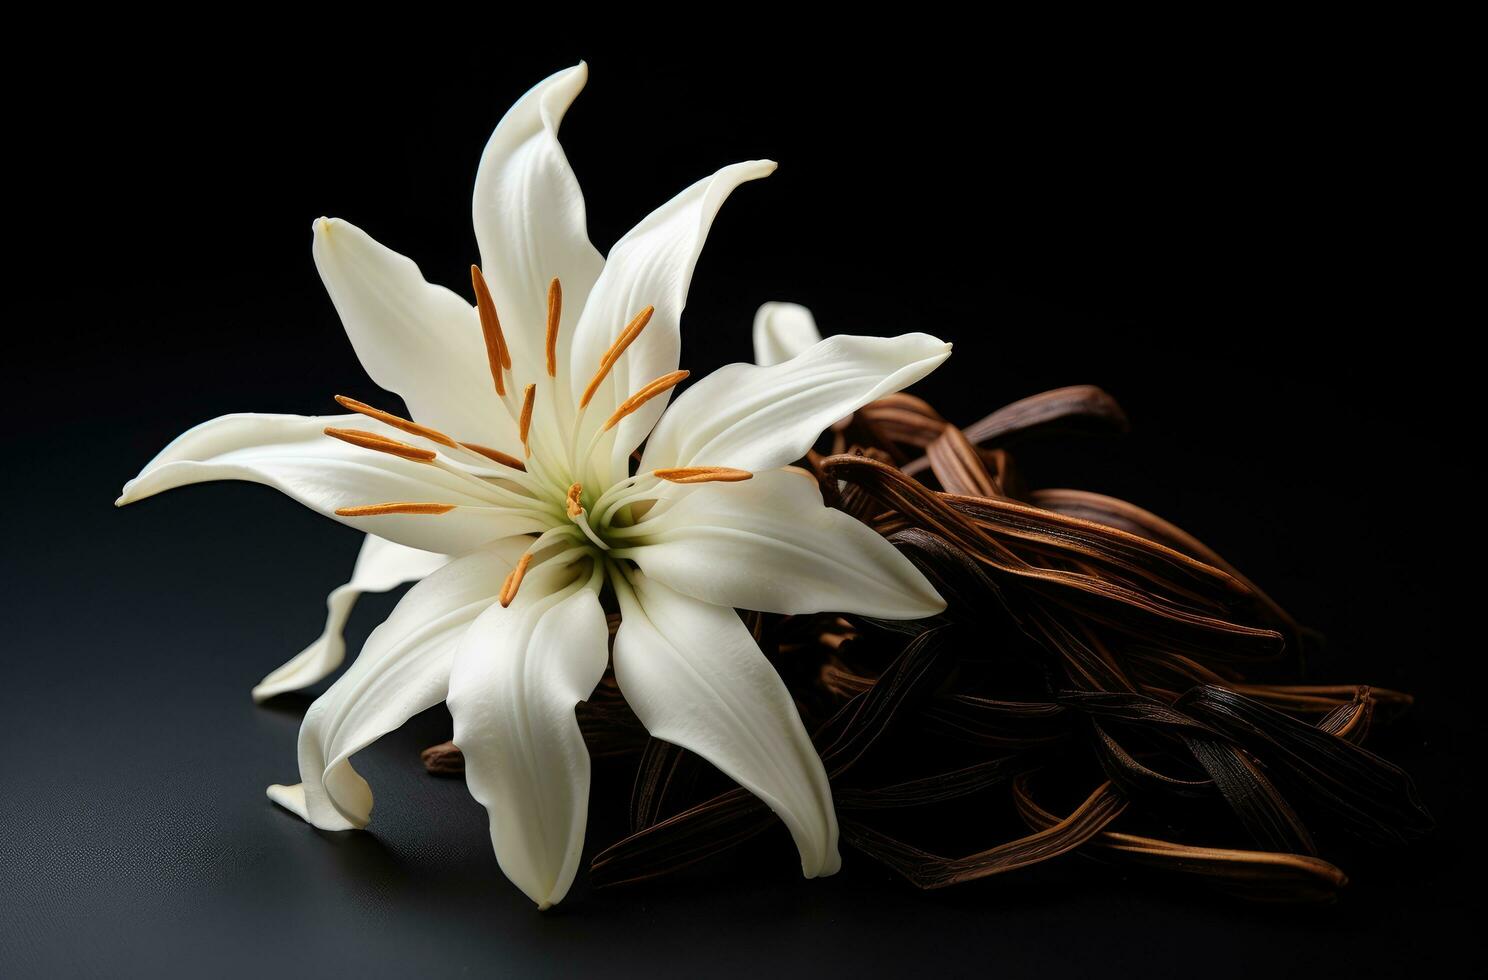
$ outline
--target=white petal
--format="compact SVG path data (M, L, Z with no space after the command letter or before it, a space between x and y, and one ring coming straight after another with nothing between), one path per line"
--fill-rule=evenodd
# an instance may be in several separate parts
M596 370L602 356L632 318L648 306L655 306L655 314L638 339L630 346L597 393L589 410L595 422L603 422L623 400L652 380L677 369L680 353L680 321L692 275L715 215L732 191L742 183L769 175L777 166L771 161L752 161L729 166L699 181L650 214L615 245L582 313L572 350L570 382L576 403ZM666 397L655 398L620 425L614 455L624 460L650 430L666 404Z
M561 279L564 301L559 340L559 363L564 365L580 311L605 261L588 240L583 195L557 137L562 118L587 81L587 65L581 64L552 75L525 94L502 118L485 148L476 178L473 207L474 226L485 276L511 349L514 370L520 383L534 382L545 373L546 294L551 279Z
M236 414L206 422L181 435L125 486L117 504L128 504L182 485L228 479L271 485L318 512L353 527L419 550L458 554L499 538L541 530L545 524L513 509L475 483L434 466L350 445L323 434L327 426L358 429L405 441L408 435L361 415L307 417L287 415ZM442 515L393 515L366 517L336 517L336 508L390 502L425 502L455 504L455 509Z
M770 366L792 358L810 348L822 339L810 309L794 303L771 302L763 304L758 310L753 325L753 342L756 365Z
M488 809L492 844L503 872L542 909L558 903L568 891L577 871L585 833L591 761L575 716L575 705L588 697L602 676L607 660L608 630L596 587L603 581L582 567L576 580L573 566L566 572L530 572L510 608L492 607L471 627L461 643L451 676L448 706L454 720L454 740L464 755L467 784L473 796Z
M497 399L476 311L472 304L444 287L427 284L413 261L382 246L360 229L344 220L321 218L314 225L313 255L318 269L361 363L375 382L402 397L414 419L464 440L483 443L510 453L518 444L514 422Z
M743 364L728 365L699 381L678 398L657 426L646 446L641 469L718 465L756 471L776 468L802 458L823 430L870 401L903 388L925 376L949 356L950 345L928 335L916 333L888 339L839 335L827 338L790 360L768 367Z
M306 713L299 737L300 787L270 787L270 798L296 812L322 830L360 829L370 820L372 791L348 761L350 757L412 716L446 699L451 662L460 639L482 612L495 603L504 580L528 539L497 544L453 561L413 587L384 622L369 637L357 660Z
M370 534L365 536L350 581L332 591L326 601L328 613L324 631L317 639L292 659L265 677L252 691L253 700L260 702L279 694L311 686L333 672L344 659L345 647L343 629L357 599L362 593L387 591L407 582L420 580L449 561L449 556L405 547Z
M845 513L824 506L816 480L804 471L788 469L763 472L744 482L704 484L678 490L671 503L625 533L628 547L614 553L634 560L648 576L692 597L720 605L787 614L831 611L863 614L885 619L918 619L943 611L944 603L922 574L883 537Z
M826 773L795 708L791 695L733 610L690 599L637 572L629 587L622 580L616 587L623 616L614 644L615 677L628 703L652 735L700 755L767 804L786 823L798 847L805 876L831 875L839 869L838 828Z

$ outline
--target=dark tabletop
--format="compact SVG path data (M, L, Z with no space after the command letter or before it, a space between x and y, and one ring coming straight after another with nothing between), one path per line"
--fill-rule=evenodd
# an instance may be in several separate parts
M1277 975L1436 972L1471 934L1457 882L1472 879L1466 796L1475 730L1462 673L1482 647L1458 642L1454 622L1469 601L1449 562L1469 545L1457 371L1434 286L1454 273L1416 221L1440 185L1412 178L1432 129L1394 99L1391 76L1319 64L1279 43L1259 72L1253 52L1192 51L1169 64L1003 38L954 57L928 40L912 54L817 63L795 48L754 56L630 54L602 43L420 72L385 70L327 97L307 84L336 59L300 65L292 87L262 53L219 61L202 52L117 57L81 132L64 102L29 105L18 230L30 255L5 296L7 330L37 346L13 367L4 500L4 679L0 683L0 976L347 976L822 973ZM540 76L584 55L594 76L564 130L601 249L664 197L729 160L771 155L782 171L725 208L700 266L684 323L684 365L705 371L749 356L748 322L759 301L790 298L813 306L826 332L935 331L958 347L930 390L943 413L965 423L1012 399L1067 383L1101 384L1129 410L1130 437L1046 445L1026 460L1034 480L1126 496L1201 536L1332 642L1307 677L1411 690L1419 704L1375 746L1415 774L1439 831L1406 851L1349 855L1350 888L1328 908L1253 907L1073 857L957 890L923 895L850 849L838 877L804 882L783 830L667 882L595 892L583 872L563 905L542 915L498 872L481 810L459 781L425 775L417 751L450 735L448 713L436 707L356 758L377 795L370 833L320 833L266 800L267 784L295 781L295 734L309 695L252 705L249 687L320 631L323 595L350 571L358 536L258 486L191 487L119 512L110 505L121 484L181 429L226 411L327 412L332 393L373 396L319 288L308 251L311 219L340 213L417 258L430 278L456 284L473 254L467 195L480 147L504 107ZM621 764L597 765L590 849L620 834L632 774ZM348 634L353 651L396 599L377 595L358 606Z

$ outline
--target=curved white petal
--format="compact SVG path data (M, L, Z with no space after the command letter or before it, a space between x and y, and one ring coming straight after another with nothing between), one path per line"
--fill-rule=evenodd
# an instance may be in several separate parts
M509 506L477 483L434 466L346 444L323 433L327 426L367 430L403 442L408 435L362 415L332 416L263 415L251 413L223 416L189 430L169 445L126 486L115 504L128 504L179 486L216 480L240 480L272 486L323 515L412 548L449 554L466 552L494 539L541 530L546 525ZM440 515L335 516L337 508L390 502L424 502L454 504L454 510Z
M496 397L478 317L473 305L447 289L427 283L413 261L379 244L363 231L345 220L322 218L315 222L312 256L361 363L378 385L401 396L413 418L464 440L486 444L510 453L518 444L515 425Z
M614 644L615 677L629 704L651 734L700 755L767 804L785 822L797 844L805 877L833 874L839 869L838 828L826 772L798 716L790 693L733 610L691 599L637 572L629 584L616 582L623 617Z
M761 366L772 366L804 352L822 339L811 311L798 303L770 302L762 305L758 310L753 323L753 343L756 365Z
M306 713L299 736L300 786L270 786L269 797L324 830L357 829L369 822L373 800L370 787L352 767L348 758L414 715L446 699L452 657L461 637L482 612L496 602L503 582L529 539L522 538L495 544L455 560L414 586L370 637L354 663Z
M726 466L755 471L772 469L802 458L823 430L868 402L901 389L925 376L948 357L952 346L926 334L916 333L888 339L840 335L824 339L796 357L769 367L741 364L729 364L698 382L677 399L662 418L647 443L641 469L698 466Z
M676 490L669 504L626 532L628 547L615 553L633 559L648 576L694 598L721 605L786 614L832 611L863 614L885 619L918 619L943 611L945 604L917 568L884 538L846 513L824 506L815 478L798 469L762 472L744 482L704 484Z
M534 382L545 375L546 298L550 280L560 278L563 291L563 314L559 336L559 363L564 365L581 309L605 262L587 237L585 206L582 192L557 137L560 121L587 81L587 66L583 63L548 77L524 95L502 118L485 148L476 178L472 216L485 276L511 349L514 370L520 383Z
M462 639L451 675L448 706L454 720L454 741L464 754L466 780L471 793L488 811L493 847L503 872L543 910L563 899L575 877L585 836L591 763L575 714L575 705L588 697L601 678L607 662L608 628L598 597L599 575L573 569L530 572L511 607L494 606L481 616Z
M333 672L343 662L345 651L343 630L352 609L361 593L385 592L407 582L419 580L448 563L449 556L406 547L370 534L365 537L350 580L332 591L326 599L328 614L324 630L318 638L292 659L265 677L252 691L254 702L261 702L279 694L311 686Z
M692 275L713 220L730 193L742 183L769 175L777 165L771 161L752 161L730 165L691 186L647 216L614 246L584 309L572 347L570 381L576 404L600 363L602 356L634 316L650 305L656 309L648 325L622 357L597 392L589 410L595 422L603 422L621 402L650 381L677 369L680 353L680 321ZM666 404L666 397L657 397L621 423L615 444L614 457L624 461L650 430Z

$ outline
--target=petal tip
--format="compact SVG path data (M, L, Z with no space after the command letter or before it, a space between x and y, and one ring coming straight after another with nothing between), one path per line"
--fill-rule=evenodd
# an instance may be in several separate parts
M840 871L842 863L840 853L837 847L833 845L828 854L826 860L819 874L819 877L826 877L834 875Z
M303 784L286 785L280 784L272 784L266 790L266 795L271 801L298 816L303 820L310 821Z
M738 167L743 179L744 181L761 179L774 173L778 168L778 163L772 160L764 159L746 161Z

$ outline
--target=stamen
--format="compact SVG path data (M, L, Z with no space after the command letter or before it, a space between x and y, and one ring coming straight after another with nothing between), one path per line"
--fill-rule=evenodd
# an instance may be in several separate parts
M550 283L547 296L547 320L545 344L547 373L550 378L556 378L557 362L557 340L562 308L562 288L559 280L556 276Z
M437 453L393 440L377 434L361 430L343 429L327 426L323 431L329 436L359 447L386 453L413 461L428 463L437 459Z
M441 515L452 511L456 505L440 503L422 502L389 502L385 503L338 508L335 512L337 516L352 517L381 516L399 514L428 515Z
M725 467L679 467L652 470L652 474L660 479L679 484L692 484L712 482L738 482L751 479L753 475L750 471Z
M524 471L526 467L523 461L498 450L478 444L468 442L459 444L467 449L475 452L501 465L514 469Z
M571 485L567 491L566 506L568 516L572 518L578 516L584 511L580 499L582 488L581 484L576 482Z
M480 321L488 356L489 367L498 395L504 397L506 392L503 372L511 367L510 353L506 345L498 315L487 285L478 267L472 264L471 269L472 284L476 295Z
M335 399L343 408L362 414L408 433L422 437L451 448L456 448L459 444L449 437L439 431L402 418L346 396L336 394Z
M515 597L528 567L533 557L531 552L527 552L520 557L515 567L506 578L499 596L500 605L504 608L508 607Z
M595 392L623 353L634 341L649 322L654 312L654 306L648 306L633 318L602 358L598 369L586 388L579 404L580 409L587 407Z
M602 427L601 432L610 430L624 418L637 410L650 400L667 391L689 376L689 370L678 370L662 376L644 386L619 406Z
M523 403L519 419L519 436L525 453L530 456L530 449L527 445L535 398L535 384L529 384L525 387Z

